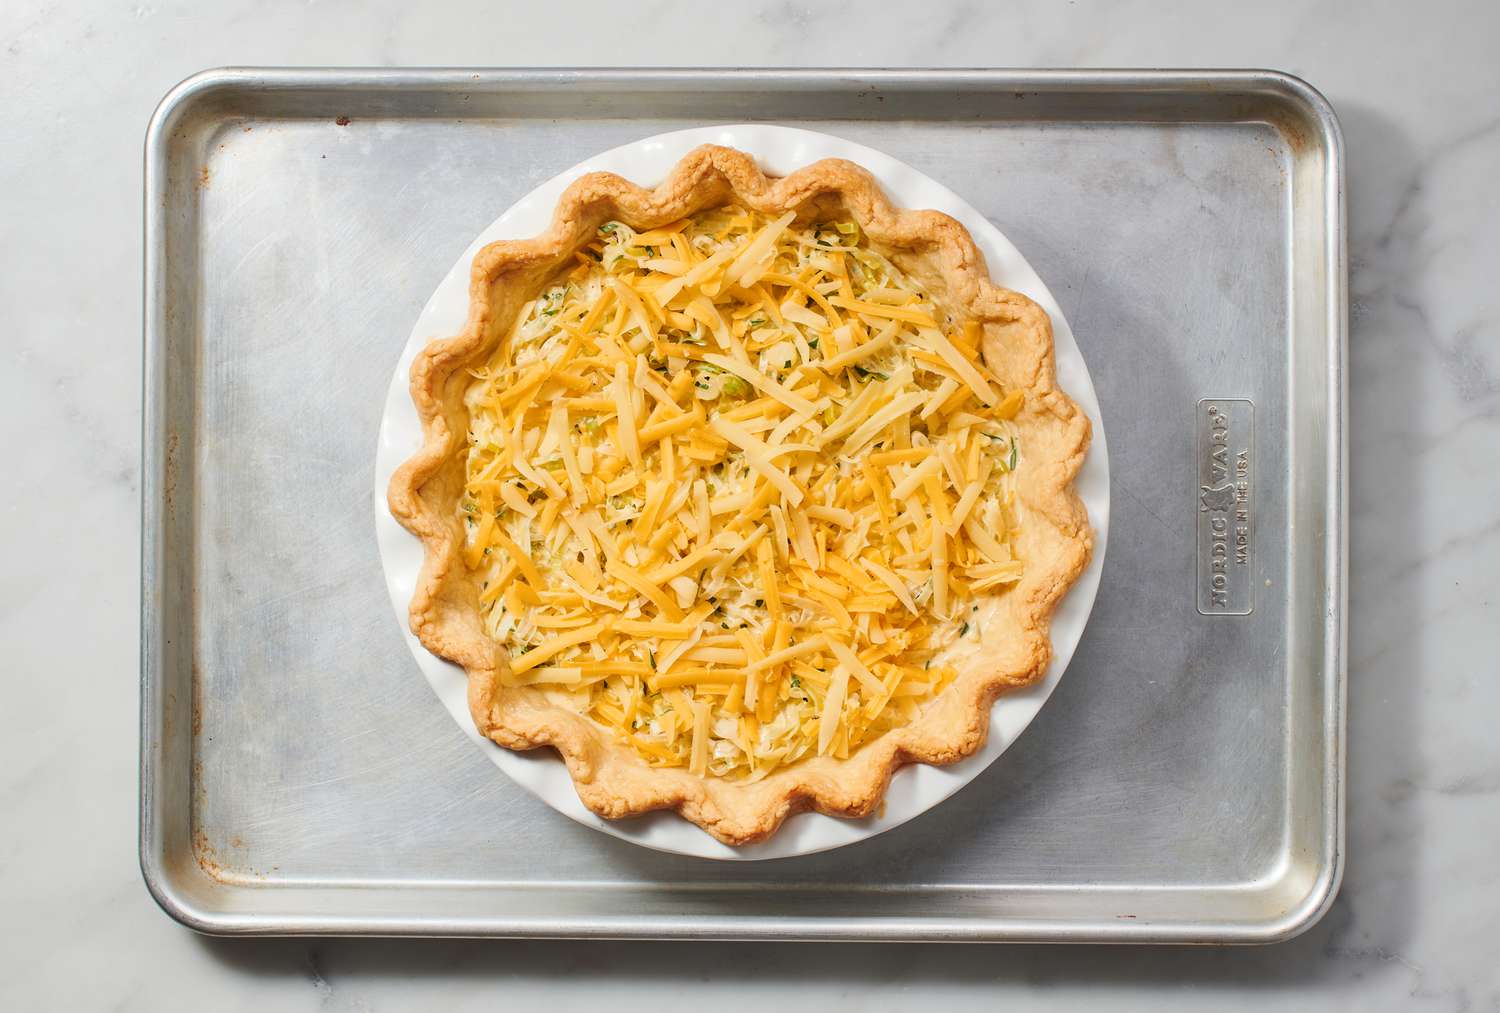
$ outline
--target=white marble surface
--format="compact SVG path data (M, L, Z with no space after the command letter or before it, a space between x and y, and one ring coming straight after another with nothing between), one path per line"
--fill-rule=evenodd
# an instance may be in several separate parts
M593 4L585 16L560 16L561 4L247 1L121 3L12 0L0 7L0 293L7 324L0 352L0 429L8 440L11 493L1 510L0 648L7 689L0 749L0 1008L521 1008L543 1000L555 1008L675 1009L737 1000L838 1009L1035 1004L1066 1008L1260 1006L1459 1010L1500 1008L1500 806L1500 627L1494 603L1500 580L1500 97L1500 8L1493 3L1120 3L906 4L789 2L736 6L710 31L696 3ZM141 137L150 108L173 82L202 67L225 64L630 65L1273 66L1307 77L1340 109L1348 144L1352 275L1351 392L1352 437L1349 862L1343 893L1324 922L1288 945L1254 950L1091 949L206 940L179 928L156 909L141 884L135 859Z

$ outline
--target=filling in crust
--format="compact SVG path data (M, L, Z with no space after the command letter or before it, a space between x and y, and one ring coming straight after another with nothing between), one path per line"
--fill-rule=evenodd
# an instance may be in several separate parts
M538 687L634 749L647 762L743 782L810 755L846 756L863 742L908 722L953 680L955 662L977 644L985 608L1022 576L1013 472L1024 464L1011 421L1023 405L1020 391L1005 391L982 363L977 323L951 318L919 284L869 245L853 222L805 223L724 206L645 233L611 221L531 303L468 388L467 482L459 505L485 629L512 654L508 684Z

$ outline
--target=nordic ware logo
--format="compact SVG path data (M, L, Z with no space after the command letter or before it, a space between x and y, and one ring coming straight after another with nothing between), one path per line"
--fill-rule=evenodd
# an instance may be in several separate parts
M1202 510L1207 511L1227 512L1233 504L1235 491L1233 486L1225 485L1217 488L1202 486L1200 500Z
M1250 561L1253 532L1252 481L1253 403L1245 399L1206 399L1198 403L1197 420L1198 519L1197 524L1197 609L1204 615L1247 615L1253 610L1253 568Z

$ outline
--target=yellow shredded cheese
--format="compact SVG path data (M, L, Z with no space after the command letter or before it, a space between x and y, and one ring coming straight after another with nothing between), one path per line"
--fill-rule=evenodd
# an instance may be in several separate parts
M1023 521L1013 479L1021 463L1013 421L1024 406L1023 391L1001 389L978 353L983 333L978 321L955 319L849 222L816 223L726 206L642 233L612 221L522 311L467 389L466 487L458 505L462 561L475 575L484 629L511 654L505 684L578 710L649 764L748 782L808 756L842 756L911 719L957 675L945 654L973 632L967 619L987 597L1005 594L1026 572L1016 541Z

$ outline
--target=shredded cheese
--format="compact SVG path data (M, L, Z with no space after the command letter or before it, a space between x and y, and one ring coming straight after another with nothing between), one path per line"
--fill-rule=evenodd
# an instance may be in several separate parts
M511 653L505 683L580 711L652 766L682 767L697 775L752 781L808 756L849 756L860 745L909 721L957 676L943 653L971 632L964 618L984 597L1005 594L1026 572L1017 544L1022 518L1013 475L1021 464L1013 420L1025 405L1023 391L1005 389L983 365L979 322L955 319L849 222L805 223L727 206L642 233L612 221L525 307L469 387L465 488L458 507L462 561L474 573L485 630Z

